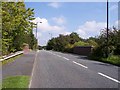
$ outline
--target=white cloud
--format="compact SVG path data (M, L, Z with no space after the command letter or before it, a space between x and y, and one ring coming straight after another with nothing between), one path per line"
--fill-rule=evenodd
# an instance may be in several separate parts
M54 32L59 31L66 29L62 26L53 25L55 26L53 26L49 24L47 19L43 18L40 18L38 17L34 20L33 21L34 23L41 22L43 23L38 23L37 27L38 29L39 30L43 32L46 31L56 31Z
M52 20L56 23L60 25L67 23L66 22L65 17L61 16L59 17L53 17Z
M80 36L80 37L84 38L88 38L92 36L95 36L100 34L101 29L104 29L105 28L107 23L103 22L89 21L86 22L86 23L80 26L79 27L76 31Z
M51 2L53 3L49 3L48 6L50 6L54 8L58 8L62 5L58 2Z
M120 20L117 20L113 26L114 26L119 29L120 29Z
M118 5L114 4L115 5L112 5L109 9L112 11L118 8Z
M45 45L47 41L51 38L51 35L49 33L53 34L52 35L52 37L56 37L60 34L64 34L65 35L70 34L70 32L67 32L65 26L61 25L62 26L56 25L50 25L50 24L46 18L41 18L37 17L36 19L31 22L37 23L37 22L41 22L43 23L38 23L37 27L37 35L38 41L40 45ZM35 36L36 36L35 32L36 34L36 30L35 28L33 32Z

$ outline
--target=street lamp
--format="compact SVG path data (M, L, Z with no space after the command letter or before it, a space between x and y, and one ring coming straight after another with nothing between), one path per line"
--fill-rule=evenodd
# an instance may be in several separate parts
M52 33L49 33L49 34L51 37L52 40Z
M36 23L36 40L37 40L37 42L39 41L37 40L37 28L38 28L38 23L42 23L42 22L38 22ZM36 46L36 50L38 45ZM37 43L37 44L39 44Z
M41 22L37 22L36 25L36 40L37 38L37 29L38 23L43 23Z

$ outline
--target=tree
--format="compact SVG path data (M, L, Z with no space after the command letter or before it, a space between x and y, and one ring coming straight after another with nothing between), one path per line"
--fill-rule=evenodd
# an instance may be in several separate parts
M107 57L107 53L108 51L109 55L120 55L120 30L118 30L114 27L110 29L109 28L108 37L109 35L108 40L108 45L107 42L107 30L105 29L102 30L101 34L97 39L97 43L98 43L97 47L93 50L93 55L96 56Z
M74 43L79 41L81 38L79 38L78 34L73 32L74 33L72 33L69 35L64 35L60 34L59 37L53 38L52 39L48 41L47 48L49 50L53 50L51 49L58 51L62 51L62 52L66 51L70 51L67 49L70 49L69 46L73 46Z
M77 33L73 32L70 34L70 43L73 44L76 42L80 41L81 39Z
M8 53L16 51L21 50L21 47L23 43L25 43L29 44L32 49L35 44L36 44L36 40L32 32L33 28L35 27L34 23L33 23L30 21L34 19L34 9L29 9L31 8L26 9L24 2L2 2L2 48L3 54L8 54Z
M75 41L74 46L90 46L90 44L82 41L78 41L80 42L76 42Z

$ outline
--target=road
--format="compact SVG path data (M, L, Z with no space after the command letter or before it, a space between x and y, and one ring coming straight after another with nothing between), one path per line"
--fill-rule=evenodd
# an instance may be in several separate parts
M120 82L118 79L118 67L112 65L99 62L90 60L88 60L83 56L70 54L62 53L58 52L41 50L42 51L37 52L36 57L33 68L32 73L31 79L29 87L32 88L118 88Z

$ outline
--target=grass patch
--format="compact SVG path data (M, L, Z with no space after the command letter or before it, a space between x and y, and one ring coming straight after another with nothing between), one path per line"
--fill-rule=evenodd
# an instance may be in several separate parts
M109 56L108 58L102 58L102 61L107 62L111 64L113 64L119 66L120 64L120 56L115 55L111 55L113 56Z
M3 90L6 88L6 89L9 88L28 88L30 77L28 76L11 76L13 77L9 77L4 79L3 80L2 86Z
M2 61L2 65L12 62L24 54L19 54L21 55L18 55L9 59Z
M118 66L120 66L120 55L114 55L110 56L108 58L96 57L95 56L87 57L90 59L102 62L112 64Z

